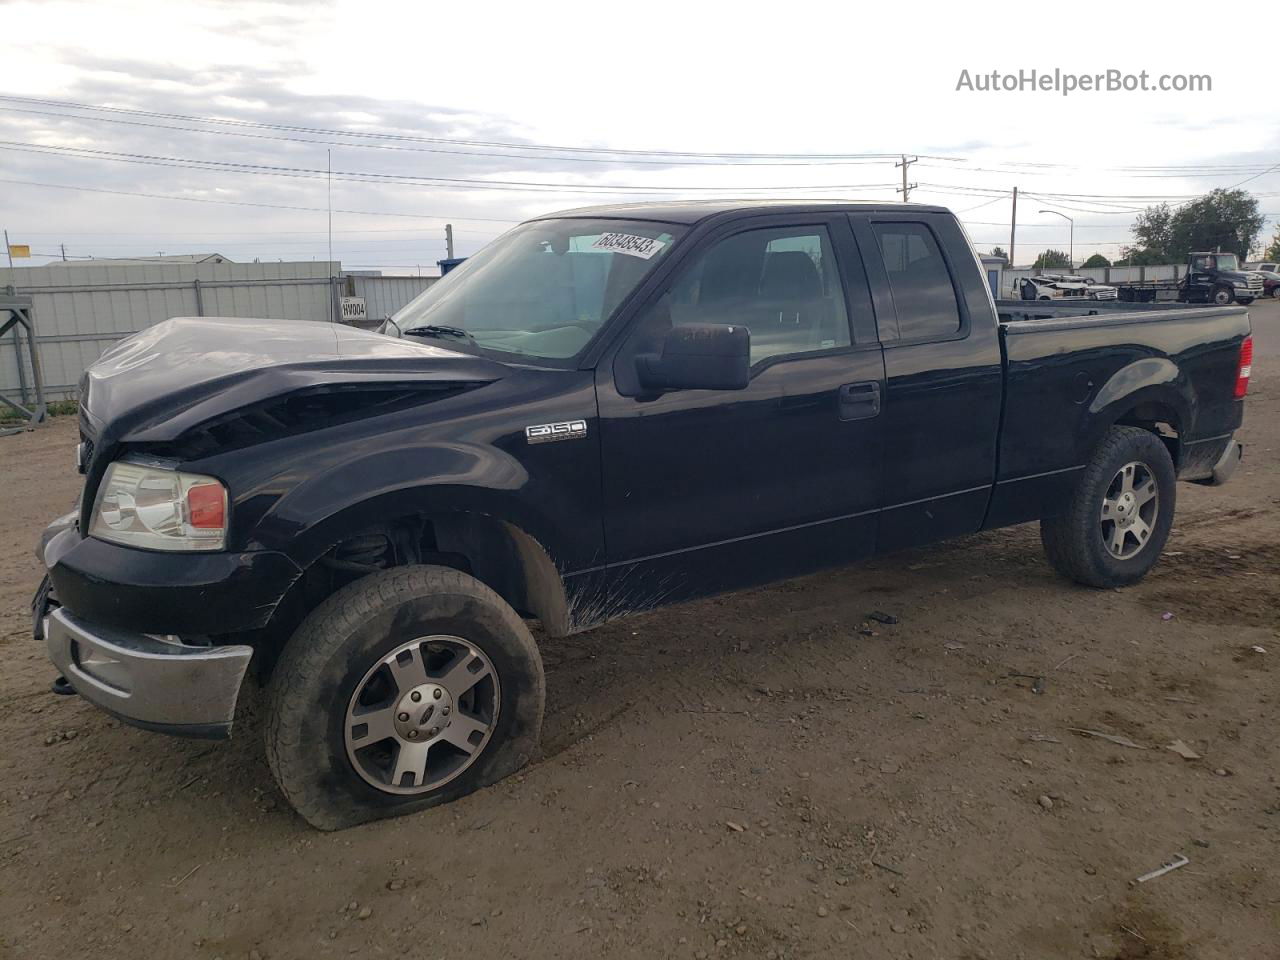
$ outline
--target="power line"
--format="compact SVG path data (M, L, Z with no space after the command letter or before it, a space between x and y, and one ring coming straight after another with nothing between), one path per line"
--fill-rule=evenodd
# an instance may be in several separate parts
M867 159L888 160L898 157L897 153L757 153L730 151L672 151L651 149L588 147L395 134L386 132L352 131L292 124L197 116L91 104L70 101L9 95L0 95L0 101L14 102L218 125L275 130L352 138L421 143L440 143L501 148L607 155L723 159L810 159L833 160ZM941 156L928 156L927 159L944 160L957 159Z
M237 130L208 129L190 126L163 124L105 116L99 117L59 112L0 106L0 111L72 120L119 124L144 128L323 146L338 146L355 149L367 149L501 159L550 160L565 162L622 165L653 165L667 167L690 167L752 166L773 167L798 166L855 166L884 164L886 159L810 160L710 160L695 161L674 159L646 159L639 157L621 157L617 158L523 153L506 153L477 150L457 150L440 147L415 146L254 133Z
M0 182L44 188L103 194L155 199L309 212L327 212L327 207L267 203L263 202L230 200L128 191L16 179L0 178ZM521 221L498 218L470 217L452 214L426 214L334 208L334 212L342 214L432 220L452 219L473 222L489 222L513 225Z
M432 186L561 193L605 194L640 193L647 196L672 192L687 192L724 194L726 190L751 192L828 191L848 191L889 188L891 183L865 184L731 186L582 184L555 182L438 177L402 174L386 174L364 171L333 171L333 179L345 182L380 183L395 185ZM296 179L328 179L327 169L165 156L81 147L48 145L16 141L0 140L0 149L77 158L175 168L281 177Z

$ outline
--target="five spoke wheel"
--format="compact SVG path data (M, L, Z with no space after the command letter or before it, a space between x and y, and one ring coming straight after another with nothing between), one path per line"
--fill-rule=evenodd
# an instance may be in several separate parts
M1159 509L1159 499L1157 483L1151 468L1143 462L1134 461L1126 464L1115 474L1103 498L1099 519L1102 538L1108 552L1117 559L1128 559L1142 550L1154 531Z
M397 646L370 669L356 687L347 708L344 733L348 757L362 778L381 791L398 794L419 794L434 790L461 774L479 756L494 729L501 700L496 671L488 658L478 647L459 637L430 635Z

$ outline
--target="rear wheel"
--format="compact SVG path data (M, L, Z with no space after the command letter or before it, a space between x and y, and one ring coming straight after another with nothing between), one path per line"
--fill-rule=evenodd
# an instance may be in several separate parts
M1274 299L1280 300L1280 284L1272 288L1271 297Z
M466 574L443 567L417 566L370 575L342 589L311 613L286 646L273 676L266 735L268 760L279 786L292 805L313 827L332 830L453 800L512 773L526 763L537 747L544 697L543 666L531 635L517 614L490 589Z
M1098 587L1126 586L1141 580L1158 560L1172 525L1176 496L1176 477L1173 463L1165 444L1151 432L1138 427L1114 427L1109 430L1080 479L1064 513L1041 521L1041 537L1049 562L1060 574L1081 584Z

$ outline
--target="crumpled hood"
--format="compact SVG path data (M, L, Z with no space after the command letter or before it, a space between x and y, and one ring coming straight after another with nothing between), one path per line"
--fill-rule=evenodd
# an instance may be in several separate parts
M487 383L501 378L507 370L502 364L428 343L392 338L343 325L309 321L203 317L171 319L126 338L106 351L86 372L81 382L81 406L90 425L105 440L137 442L167 441L208 420L260 401L319 386L398 385L434 388L443 383Z

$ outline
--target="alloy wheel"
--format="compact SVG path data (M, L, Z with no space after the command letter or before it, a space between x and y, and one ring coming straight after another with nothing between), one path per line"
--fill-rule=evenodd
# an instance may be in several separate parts
M474 644L454 636L429 636L408 641L392 650L369 669L352 694L345 716L344 735L348 757L358 774L375 789L399 795L423 794L435 790L462 774L479 757L494 731L501 703L497 673L488 657Z
M1104 545L1110 554L1117 559L1130 559L1143 549L1154 531L1159 509L1159 492L1154 474L1148 465L1139 461L1133 461L1120 468L1114 476L1103 498L1100 514L1100 531Z

